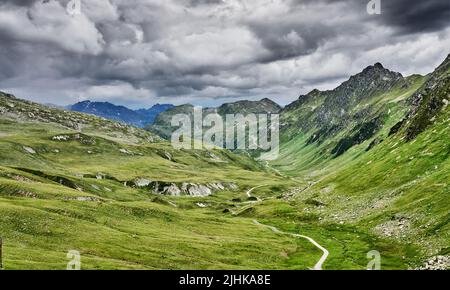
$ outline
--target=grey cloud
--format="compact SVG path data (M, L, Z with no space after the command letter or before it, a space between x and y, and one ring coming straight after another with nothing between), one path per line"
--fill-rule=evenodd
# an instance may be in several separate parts
M0 2L0 7L3 6L9 5L20 6L29 6L33 4L38 1L45 2L45 0L3 0L1 4Z
M449 16L450 10L444 1L382 0L383 15L368 15L365 8L368 0L261 0L255 1L223 0L169 0L165 1L141 0L81 0L85 15L73 18L65 14L64 5L68 0L20 1L4 0L0 7L0 44L0 89L7 89L61 103L73 102L81 95L87 98L109 99L122 103L138 104L140 99L143 107L149 102L158 102L160 98L172 98L174 102L186 101L212 103L228 99L257 98L271 96L283 103L295 98L302 91L314 88L332 87L349 75L376 61L381 61L402 72L417 71L424 68L429 69L449 53L444 51L450 41ZM37 8L45 2L54 14L47 15ZM429 51L427 57L417 55L426 45ZM33 19L18 19L30 14Z
M390 1L383 1L382 5L382 18L385 24L394 26L400 29L400 33L412 33L437 31L450 26L450 1L446 0L408 1L410 0L392 0Z
M274 25L266 23L259 23L257 24L251 24L250 26L252 30L261 40L265 48L266 48L271 52L270 55L261 58L260 62L269 62L291 58L309 54L318 48L321 43L337 34L334 29L330 29L319 23L310 26L298 25L293 25L290 23L285 24L281 23Z

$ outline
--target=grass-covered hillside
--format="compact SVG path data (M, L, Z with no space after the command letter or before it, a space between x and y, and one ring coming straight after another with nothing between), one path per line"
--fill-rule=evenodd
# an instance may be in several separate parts
M394 86L388 92L379 92L365 102L369 106L355 105L341 128L329 134L327 138L321 139L320 132L326 132L318 122L303 130L298 130L295 136L283 144L282 157L272 165L292 176L302 176L312 184L308 189L292 197L292 203L302 205L319 219L321 224L338 223L355 226L390 240L418 246L423 256L436 257L447 262L442 264L449 268L450 216L450 162L449 158L450 150L450 115L448 105L450 97L450 56L436 71L426 77L414 76L402 80L410 85ZM305 120L313 101L319 102L321 98L319 92L313 92L308 104L293 112L288 111L285 118L289 120L296 116ZM356 121L361 118L367 120L379 119L376 129L370 130ZM285 136L292 133L295 128L289 127L284 130ZM345 152L336 152L335 147L345 147ZM359 132L364 133L362 138L354 138L360 136ZM314 95L320 98L316 101Z
M0 93L0 234L3 239L3 264L6 269L66 269L68 250L80 251L83 269L312 269L325 253L304 237L313 239L329 252L320 269L367 269L369 251L379 251L382 269L402 269L421 268L425 263L432 268L448 268L450 195L449 184L449 58L431 75L405 77L377 65L368 68L335 90L324 92L314 91L282 110L281 157L270 164L257 162L249 154L219 150L174 150L169 143L149 132L94 116L53 109Z
M0 231L3 238L3 260L6 269L65 269L67 251L73 249L82 252L83 268L133 268L143 269L218 268L281 268L288 264L279 253L310 247L306 243L285 237L280 237L254 226L250 219L236 219L222 211L234 205L233 199L246 200L245 190L262 182L280 189L289 185L283 179L267 172L263 167L247 157L224 151L198 151L194 152L174 151L170 145L144 131L90 116L50 109L2 94L0 100L2 111L0 119ZM176 185L181 189L184 183L190 191L176 198L161 192ZM206 196L190 197L189 193ZM210 190L214 197L206 197Z
M226 103L217 108L211 107L203 108L203 115L206 116L209 114L218 114L223 117L224 121L227 114L235 115L240 114L244 115L251 114L266 114L271 113L275 114L280 112L282 108L281 106L269 99L266 98L259 101L240 101L232 103ZM157 116L154 124L150 126L146 129L166 139L170 140L172 134L175 128L171 126L172 117L178 114L182 114L187 115L193 118L194 110L194 106L189 104L185 104L168 109Z

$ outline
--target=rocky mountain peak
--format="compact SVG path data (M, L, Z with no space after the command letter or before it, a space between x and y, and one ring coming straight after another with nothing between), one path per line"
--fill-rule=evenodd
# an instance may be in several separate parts
M260 101L260 102L264 104L268 104L277 106L278 104L272 100L268 98L265 98Z
M400 73L396 72L394 72L384 67L381 63L378 62L373 65L367 67L360 73L354 76L355 77L377 78L378 77L387 77L398 78L403 77Z
M384 68L382 64L378 62L374 65L375 68L379 68L383 69Z
M342 96L346 96L347 99L355 97L356 100L369 98L382 92L391 89L392 87L400 82L406 82L401 73L395 72L385 68L381 63L377 63L366 68L361 72L349 78L350 79L334 90L334 92Z

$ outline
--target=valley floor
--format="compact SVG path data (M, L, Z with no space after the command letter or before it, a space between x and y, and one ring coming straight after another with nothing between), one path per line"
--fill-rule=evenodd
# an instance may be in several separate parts
M250 200L245 191L238 193L222 193L208 198L168 197L151 196L147 199L132 201L119 201L110 199L86 200L71 198L42 199L4 196L0 199L0 210L2 217L0 223L3 239L4 269L65 269L67 262L67 252L73 249L81 253L82 269L311 269L315 268L332 269L364 269L368 263L367 252L378 249L383 255L383 267L391 269L407 269L418 253L414 247L379 239L355 227L348 225L318 223L316 217L300 210L297 205L274 194L274 185L253 190L253 195L262 201ZM316 241L330 254L325 256L323 250L306 238L299 239L300 234ZM273 227L267 228L260 226L258 222Z

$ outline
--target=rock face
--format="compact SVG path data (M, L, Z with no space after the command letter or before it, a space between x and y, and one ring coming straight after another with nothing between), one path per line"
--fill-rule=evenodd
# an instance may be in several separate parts
M203 197L208 196L213 194L212 190L208 187L203 185L191 184L184 183L182 186L182 190L183 192L187 192L190 196L197 197Z
M139 178L134 181L137 187L144 187L150 185L152 181L144 178Z
M409 83L400 73L392 72L378 63L368 67L333 90L325 91L314 90L307 94L302 96L296 101L285 107L281 113L281 129L282 139L289 140L300 134L312 134L307 143L320 145L333 138L340 136L338 140L330 143L328 149L332 155L338 156L344 153L352 147L372 138L382 128L384 119L388 112L388 108L379 108L369 104L381 95L390 91L394 88L408 87Z
M397 133L399 131L403 128L405 128L406 139L410 141L424 131L434 122L441 112L442 112L447 108L450 97L450 54L446 59L431 75L429 79L412 97L410 101L412 105L412 107L407 116L400 122L391 129L391 134Z
M210 183L206 184L184 183L172 183L157 181L151 181L147 179L143 178L139 178L132 181L126 182L124 185L139 188L144 188L149 190L149 193L156 194L174 196L183 196L202 197L206 197L211 195L219 191L223 191L227 190L234 191L238 189L237 185L233 183Z

